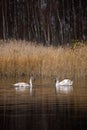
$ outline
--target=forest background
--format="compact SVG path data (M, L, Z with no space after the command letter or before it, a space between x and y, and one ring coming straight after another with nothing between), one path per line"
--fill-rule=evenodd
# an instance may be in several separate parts
M5 40L10 39L18 39L32 41L46 45L60 45L67 44L67 42L70 46L73 42L74 41L79 41L83 42L87 40L87 1L85 0L0 0L0 38Z

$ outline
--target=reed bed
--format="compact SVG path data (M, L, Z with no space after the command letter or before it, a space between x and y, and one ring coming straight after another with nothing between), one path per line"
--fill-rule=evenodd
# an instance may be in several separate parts
M69 48L71 47L63 47L65 48L59 47L52 47L54 46L45 47L41 45L37 45L34 43L22 41L10 41L7 43L3 43L5 42L0 43L0 76L12 77L25 76L35 75L42 76L58 76L63 78L64 77L82 77L87 76L87 47L86 45L74 48L74 49Z

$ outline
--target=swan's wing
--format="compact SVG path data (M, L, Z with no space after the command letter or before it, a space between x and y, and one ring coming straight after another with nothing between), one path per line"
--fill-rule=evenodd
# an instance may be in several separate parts
M21 85L23 85L27 86L28 85L29 87L29 84L24 82L22 82Z
M72 85L73 83L74 82L69 79L65 79L66 84L68 85Z
M15 83L15 84L12 85L14 86L19 86L19 83Z
M69 79L65 79L58 84L63 85L72 85L73 83L74 82Z
M13 86L28 86L30 85L24 82L21 82L13 84Z
M67 80L62 80L64 81L59 82L59 85L67 85Z
M63 82L68 83L72 81L69 79L64 79Z

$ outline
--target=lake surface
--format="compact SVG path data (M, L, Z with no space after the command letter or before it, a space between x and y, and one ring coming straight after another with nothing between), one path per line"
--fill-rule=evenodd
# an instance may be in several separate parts
M0 130L52 130L79 130L87 130L87 84L86 79L76 79L74 82L73 86L68 89L66 87L65 89L61 88L62 89L55 88L54 81L51 79L46 79L42 78L44 79L38 79L32 84L34 84L32 89L28 88L16 89L11 85L14 83L20 80L27 82L29 80L25 79L1 79L0 82Z

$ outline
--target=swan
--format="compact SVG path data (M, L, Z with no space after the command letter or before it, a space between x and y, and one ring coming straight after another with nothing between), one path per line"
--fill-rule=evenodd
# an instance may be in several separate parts
M65 79L59 82L59 81L56 77L56 86L72 86L73 83L74 82L69 79Z
M29 84L24 82L20 82L13 84L13 86L21 88L21 87L25 88L28 87L32 87L33 85L32 84L32 80L34 80L33 76L32 78L31 76L29 83Z

